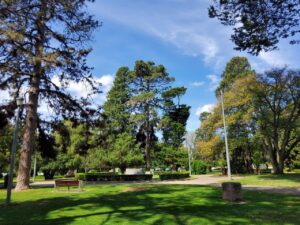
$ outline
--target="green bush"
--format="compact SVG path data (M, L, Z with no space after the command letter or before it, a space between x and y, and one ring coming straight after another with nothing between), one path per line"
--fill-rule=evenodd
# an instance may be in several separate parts
M77 179L87 181L93 181L97 182L106 181L134 181L151 180L152 178L152 174L147 174L129 175L121 175L113 173L77 173L76 176Z
M191 170L192 168L192 174L206 174L207 172L207 164L200 160L194 160L192 164Z
M164 180L177 179L182 179L190 177L189 173L185 172L163 172L159 174L160 180Z
M293 164L294 168L295 169L300 169L300 161L294 162L294 166Z
M76 175L75 173L75 178L79 180L85 180L85 173L77 173Z

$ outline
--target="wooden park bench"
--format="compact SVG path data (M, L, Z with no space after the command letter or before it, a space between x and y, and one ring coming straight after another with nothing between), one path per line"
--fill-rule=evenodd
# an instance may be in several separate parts
M54 186L57 191L59 187L68 187L68 192L70 189L70 187L78 187L78 190L81 191L82 191L83 182L81 180L73 179L57 179L56 181L55 179L55 184Z

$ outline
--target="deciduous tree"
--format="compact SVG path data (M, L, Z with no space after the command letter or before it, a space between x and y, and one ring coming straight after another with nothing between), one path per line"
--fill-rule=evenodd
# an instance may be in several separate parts
M273 167L274 173L281 174L284 172L284 168L285 160L289 158L291 153L300 142L300 95L300 70L289 70L285 68L280 69L274 69L258 76L258 85L254 88L252 90L254 97L255 114L258 126L263 137L263 145L268 154Z

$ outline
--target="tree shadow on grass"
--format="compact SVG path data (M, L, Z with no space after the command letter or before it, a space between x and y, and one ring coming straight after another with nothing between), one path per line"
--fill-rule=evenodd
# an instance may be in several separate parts
M250 224L259 223L280 224L285 223L296 224L300 217L300 197L292 197L284 195L278 195L256 192L245 192L246 203L227 203L221 200L221 194L220 189L208 187L175 185L162 185L160 186L147 186L145 190L133 192L123 192L113 186L101 192L101 185L81 194L72 194L64 196L46 197L33 201L25 201L11 207L0 209L0 223L5 225L16 224L57 224L61 225L68 224L97 224L101 225L108 224L201 224Z

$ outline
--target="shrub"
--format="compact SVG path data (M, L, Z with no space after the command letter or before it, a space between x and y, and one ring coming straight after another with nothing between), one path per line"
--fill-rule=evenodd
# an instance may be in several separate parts
M194 160L192 164L192 173L195 174L206 174L207 172L207 164L200 160Z
M85 173L77 173L76 175L75 173L75 178L79 180L85 180Z
M89 181L95 181L99 182L104 181L132 181L151 180L152 178L152 174L146 174L128 175L121 175L113 173L78 173L77 175L76 173L76 178L80 180Z
M190 176L189 173L185 172L164 172L159 174L160 180L164 180L177 179L181 179L188 178Z
M300 169L300 161L296 161L298 162L294 162L294 169Z

